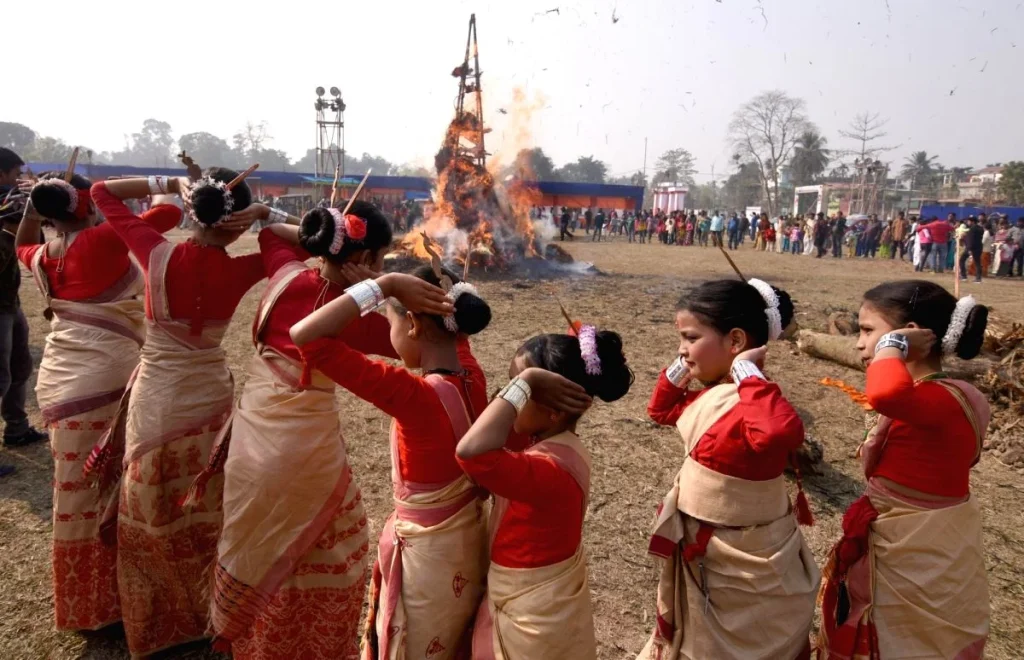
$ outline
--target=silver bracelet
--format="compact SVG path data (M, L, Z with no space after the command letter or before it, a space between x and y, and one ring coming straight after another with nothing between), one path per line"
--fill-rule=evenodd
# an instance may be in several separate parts
M287 223L288 217L289 217L287 213L281 210L275 208L271 208L269 213L268 222L272 224L279 223Z
M884 335L878 342L875 347L875 353L885 348L897 348L901 353L903 359L906 360L909 354L909 343L905 335L895 332L891 332Z
M362 317L378 309L385 301L384 295L378 284L373 279L367 279L348 288L344 291L355 301L359 308Z
M497 398L505 400L515 408L517 416L522 411L532 395L532 391L529 385L523 379L515 378L499 391Z
M734 383L739 384L745 379L750 377L754 377L762 380L766 380L763 374L756 364L748 360L738 360L733 362L731 369L731 375Z
M669 366L666 370L666 377L676 388L683 388L689 383L690 373L689 367L683 361L681 357L677 357Z
M149 190L151 195L164 194L168 194L168 177L164 176L148 176L148 182Z

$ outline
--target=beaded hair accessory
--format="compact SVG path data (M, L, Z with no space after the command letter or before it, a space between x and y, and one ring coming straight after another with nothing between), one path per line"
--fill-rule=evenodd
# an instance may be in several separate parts
M964 333L971 310L978 304L976 300L973 296L969 295L957 301L956 305L951 317L950 323L946 332L942 339L942 352L947 355L954 355L958 344Z
M593 376L600 375L602 367L597 349L596 334L596 326L583 324L578 321L574 321L559 300L559 309L569 325L569 335L577 337L580 344L581 356L584 361L586 374Z
M479 295L476 287L471 284L464 282L459 282L451 286L446 295L454 306L459 297L465 294ZM450 332L455 333L459 333L459 328L456 320L454 314L449 314L442 318L446 329Z
M746 281L747 283L755 288L759 293L765 302L766 306L765 312L768 320L769 334L769 339L775 340L781 337L783 333L781 314L779 310L780 301L774 289L766 282L757 278Z
M37 188L46 186L63 189L68 195L70 200L66 209L67 212L74 213L78 207L79 197L78 190L68 182L59 177L51 177L53 178L40 179L34 184L33 188Z
M211 228L219 226L233 211L234 200L230 189L226 183L216 180L209 176L204 176L193 183L190 187L190 197L194 198L196 192L204 188L211 187L220 191L224 201L224 213L217 221L209 225L204 223L199 220L192 205L188 204L188 213L190 220L201 228Z

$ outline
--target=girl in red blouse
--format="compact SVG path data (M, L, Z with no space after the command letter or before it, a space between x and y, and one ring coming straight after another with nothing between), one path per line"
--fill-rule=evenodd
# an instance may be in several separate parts
M492 492L495 498L491 518L490 567L487 576L487 593L477 615L472 646L472 658L596 658L596 648L582 532L590 485L590 457L575 429L592 396L611 402L625 396L633 381L618 334L584 325L573 335L539 335L527 341L516 353L509 370L511 380L458 445L459 464L476 483ZM505 446L519 436L529 440L510 449Z
M269 282L257 311L252 333L256 349L228 436L214 452L224 458L224 525L219 543L212 612L213 628L221 645L229 648L236 659L290 657L329 660L358 656L359 620L365 592L369 542L366 514L342 438L335 384L321 372L306 368L289 332L295 323L343 295L346 288L359 282L348 272L355 267L379 270L393 236L387 218L371 203L355 201L344 218L338 209L313 209L301 220L301 227L273 223L259 237ZM390 343L388 321L381 315L373 312L350 323L336 335L348 347L363 354L399 357ZM248 211L260 222L282 213L256 203ZM318 266L310 268L304 262L312 255L321 258Z
M453 272L443 272L454 284L446 295L435 272L427 265L411 275L389 274L358 284L292 327L291 336L309 366L393 417L390 442L395 509L384 525L379 541L363 653L364 658L427 657L433 659L461 657L469 628L483 591L486 568L486 529L481 496L455 461L455 446L487 402L485 375L471 352L467 336L480 332L490 323L490 309L470 285L459 282ZM342 334L361 316L393 297L386 308L391 342L405 367L398 367L370 359L349 345ZM346 265L346 273L358 273L359 269Z
M57 630L96 630L121 619L116 574L116 545L104 543L99 532L104 505L97 490L84 486L83 466L93 446L109 428L128 381L137 364L144 333L141 272L130 261L127 248L108 223L100 224L89 195L90 182L77 174L66 181L62 172L44 174L31 190L30 205L18 229L16 241L18 257L31 272L46 302L51 329L47 336L35 388L42 415L48 427L54 461L52 577ZM181 212L173 205L159 205L145 215L143 220L156 231L165 232L176 225ZM59 236L50 242L41 241L40 220L49 219Z
M818 645L821 658L878 658L925 657L981 659L989 628L989 602L983 549L980 507L969 491L969 471L979 458L991 411L983 396L973 385L949 378L942 370L942 356L976 357L982 345L989 310L969 296L958 301L944 288L929 281L906 280L885 283L866 292L859 314L860 335L857 346L867 367L867 400L881 416L859 450L868 483L866 493L849 507L843 519L843 536L830 553L822 589L822 627Z
M657 619L653 635L639 657L644 659L773 657L782 660L810 657L809 634L820 575L801 532L782 476L790 455L804 441L803 423L777 386L761 373L769 339L778 339L792 319L794 307L787 293L762 281L721 280L703 283L682 298L677 308L675 323L680 334L679 357L660 376L647 410L654 421L679 428L686 456L672 487L661 505L649 552L663 560L657 598ZM811 522L802 491L796 501L803 522ZM689 389L694 380L702 382L702 390Z
M208 461L215 438L230 415L234 396L233 379L220 341L242 296L265 275L261 254L230 257L225 249L243 233L252 220L231 218L251 204L251 193L244 181L228 189L238 173L216 167L196 182L158 177L100 182L92 187L93 200L142 266L146 285L145 307L147 331L138 366L113 427L87 461L86 471L99 473L103 491L116 484L120 466L125 465L117 512L118 580L128 646L133 655L145 655L208 636L210 582L222 519L220 480L189 510L180 505L189 487ZM121 200L163 193L184 194L194 233L187 242L170 243L151 224L134 215Z

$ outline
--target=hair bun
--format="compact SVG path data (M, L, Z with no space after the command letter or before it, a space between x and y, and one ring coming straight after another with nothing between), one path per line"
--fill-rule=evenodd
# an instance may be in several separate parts
M228 214L248 208L252 202L252 193L246 182L242 181L235 185L233 189L228 191L225 185L235 179L239 173L229 169L220 167L207 169L203 179L208 179L218 185L198 185L191 191L191 202L192 214L195 220L204 225L211 226L215 224ZM228 205L229 198L232 204Z
M317 257L327 257L335 235L335 226L333 217L328 209L318 207L310 210L302 218L299 229L299 245L310 254Z
M779 300L779 309L783 333L785 333L786 328L790 325L794 317L795 308L792 300L789 294L784 290L773 285L772 288Z
M958 357L965 360L973 359L980 353L984 340L988 317L988 307L978 304L970 310L964 330L956 346L955 352Z
M73 216L69 210L72 202L71 196L65 188L59 185L46 185L42 182L32 188L30 196L33 206L42 217L57 220L63 220Z
M463 292L456 300L454 305L455 309L454 316L459 332L469 335L477 334L486 328L491 321L492 313L488 303L479 296L469 292Z
M606 402L616 401L626 395L634 381L634 375L628 366L623 350L623 345L621 337L617 332L603 330L596 333L597 352L601 363L601 374L589 377L590 383L586 389L593 395Z

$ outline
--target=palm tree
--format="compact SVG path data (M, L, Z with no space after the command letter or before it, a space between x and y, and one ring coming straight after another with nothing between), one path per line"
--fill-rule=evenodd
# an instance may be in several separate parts
M935 156L928 156L927 152L923 151L917 151L907 158L901 170L901 175L906 179L910 180L910 188L916 183L924 184L930 180L933 173L933 163L939 157Z
M793 178L795 185L804 185L812 182L824 172L830 161L830 151L825 147L827 139L814 130L805 130L796 141L791 166Z

